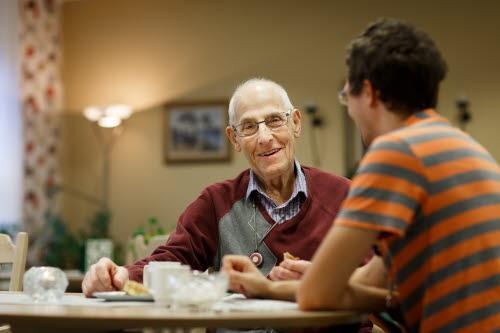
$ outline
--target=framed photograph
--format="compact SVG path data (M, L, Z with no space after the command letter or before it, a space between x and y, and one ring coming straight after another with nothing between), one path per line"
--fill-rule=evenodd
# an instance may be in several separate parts
M210 102L182 103L169 104L165 106L165 142L164 146L165 160L168 163L203 162L229 161L231 149L230 144L225 133L225 129L228 123L228 101L208 101Z

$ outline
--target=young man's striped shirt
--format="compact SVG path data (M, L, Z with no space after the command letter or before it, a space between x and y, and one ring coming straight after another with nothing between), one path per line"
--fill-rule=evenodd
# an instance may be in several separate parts
M375 140L364 158L351 186L348 198L344 203L336 223L351 227L366 228L380 231L382 236L380 244L392 280L397 286L406 320L411 332L489 332L500 328L500 171L497 163L484 148L463 132L453 127L432 109L410 116L405 127L382 136Z

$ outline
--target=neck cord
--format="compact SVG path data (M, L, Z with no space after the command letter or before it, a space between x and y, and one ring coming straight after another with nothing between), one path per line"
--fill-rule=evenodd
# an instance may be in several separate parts
M278 223L276 222L274 222L272 226L267 229L265 233L259 241L257 241L258 237L257 227L256 218L256 211L257 209L254 203L254 212L253 217L255 236L255 251L258 251L258 248L262 243L268 235L274 228Z

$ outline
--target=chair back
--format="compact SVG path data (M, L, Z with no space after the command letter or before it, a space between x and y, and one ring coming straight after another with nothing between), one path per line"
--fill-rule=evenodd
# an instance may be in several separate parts
M127 264L131 264L136 261L144 258L148 256L159 246L165 244L168 239L169 233L164 235L157 235L150 238L146 245L145 239L143 235L138 235L131 239L129 244L132 245L133 251L128 250L127 259Z
M0 264L8 263L12 263L12 268L9 287L9 291L22 291L22 282L25 269L28 247L28 236L26 232L19 232L16 237L15 245L12 241L9 235L4 234L0 234Z
M146 248L145 239L143 235L136 235L131 241L133 245L135 251L134 251L132 260L134 262L141 259L145 257L146 253Z
M158 246L163 245L166 243L169 237L169 234L165 234L163 235L157 235L150 238L147 245L146 246L146 251L144 256L149 256Z

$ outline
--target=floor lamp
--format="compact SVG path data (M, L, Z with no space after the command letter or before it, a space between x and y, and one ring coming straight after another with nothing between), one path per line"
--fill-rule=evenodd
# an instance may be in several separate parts
M129 106L121 104L101 108L93 106L85 108L84 113L85 118L92 122L92 127L102 150L102 189L101 198L103 206L103 210L108 210L109 200L110 162L111 150L117 138L119 137L123 130L123 126L120 126L124 120L129 118L133 112L132 108Z
M97 228L101 227L106 234L109 219L109 194L111 150L116 140L123 131L123 126L120 126L124 120L129 118L133 112L131 107L126 105L119 104L101 108L93 106L87 107L84 111L84 115L88 120L92 122L92 128L101 148L102 156L101 212L97 214L95 223ZM101 256L111 256L113 249L113 245L111 239L89 239L86 243L86 251L85 264L86 270L92 264L96 262ZM105 223L99 223L99 218L104 219Z

